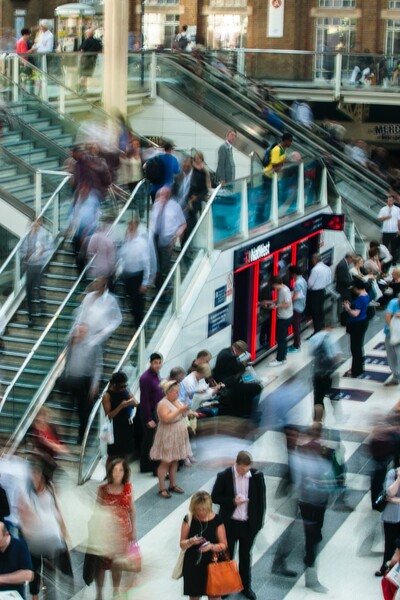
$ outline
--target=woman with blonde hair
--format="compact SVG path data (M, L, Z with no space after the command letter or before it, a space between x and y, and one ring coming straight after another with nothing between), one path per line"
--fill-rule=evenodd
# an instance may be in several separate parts
M176 479L178 462L192 455L187 426L185 417L197 416L197 413L190 411L189 405L182 403L179 399L180 390L178 382L174 380L166 380L160 383L165 396L157 404L158 425L150 455L151 460L160 461L157 473L159 484L158 494L165 499L171 498L171 492L179 494L185 493L183 489L176 485ZM169 489L165 489L165 482L167 474L169 475Z
M190 600L198 600L206 593L207 575L207 568L212 559L213 552L224 552L227 548L227 543L225 527L219 515L213 512L211 495L205 491L198 491L191 498L188 515L184 518L181 529L180 548L186 550L184 558L183 569L184 595L190 596ZM218 600L219 597L213 596L213 600Z

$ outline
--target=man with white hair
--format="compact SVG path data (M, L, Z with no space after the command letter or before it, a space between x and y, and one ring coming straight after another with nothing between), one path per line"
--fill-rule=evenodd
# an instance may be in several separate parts
M52 52L54 47L54 38L53 34L50 30L48 21L43 21L39 27L39 32L40 30L39 37L37 43L35 43L34 48L36 52L41 54L48 53Z

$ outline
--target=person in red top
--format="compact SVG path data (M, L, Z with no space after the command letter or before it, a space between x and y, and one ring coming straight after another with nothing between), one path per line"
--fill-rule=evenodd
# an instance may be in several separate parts
M111 554L106 557L101 557L95 573L97 591L96 600L102 600L105 571L111 570L114 597L120 593L120 589L122 572L114 562L115 558L126 554L130 543L136 541L136 519L132 484L129 481L130 469L126 460L117 458L110 462L107 468L106 483L99 486L97 500L100 505L111 509L113 526L112 530L104 533L109 536L106 544Z
M32 49L30 49L28 41L30 39L31 33L30 29L24 27L21 31L21 38L17 41L16 48L16 53L19 54L26 54L32 52Z

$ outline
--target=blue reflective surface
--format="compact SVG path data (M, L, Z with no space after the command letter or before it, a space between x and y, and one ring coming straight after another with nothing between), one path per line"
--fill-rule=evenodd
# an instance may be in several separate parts
M278 216L282 217L288 214L295 212L297 208L298 189L299 177L299 168L297 164L293 164L282 169L281 174L278 180Z
M272 190L272 180L258 176L248 181L247 189L248 205L248 225L249 229L256 227L268 221L270 217Z
M317 161L313 160L309 160L304 162L304 201L306 207L319 202L320 190L321 185L322 167Z
M240 221L241 199L241 193L231 186L225 186L215 199L212 208L214 242L218 243L228 238L236 235L240 233Z

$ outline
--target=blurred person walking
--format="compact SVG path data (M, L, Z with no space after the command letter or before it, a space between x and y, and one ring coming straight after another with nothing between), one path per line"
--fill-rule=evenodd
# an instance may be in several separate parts
M106 478L107 482L99 487L97 497L97 503L101 506L109 509L111 516L110 527L104 531L104 547L108 552L107 556L100 557L97 562L95 574L97 594L95 600L102 600L105 575L106 569L111 571L113 590L113 598L122 592L126 593L129 588L121 590L122 571L119 567L116 559L128 554L130 544L134 543L136 539L136 514L134 502L133 487L129 480L130 476L130 469L126 461L117 458L108 463Z
M221 517L213 512L212 499L209 493L204 491L198 491L191 497L189 508L189 513L185 517L181 527L180 548L185 551L183 566L183 593L191 598L189 600L197 600L206 594L207 576L207 570L212 558L212 553L224 552L227 548L227 542L225 528ZM220 600L215 595L211 600Z
M42 218L38 218L32 224L28 234L23 241L21 250L26 271L26 281L25 285L28 314L28 327L34 326L34 316L41 316L41 310L40 305L41 303L40 292L43 270L49 259L53 248L53 244L50 235L43 226L43 222ZM39 308L35 314L34 310L35 298Z
M330 394L333 380L333 374L338 365L340 353L338 348L333 338L332 332L327 329L324 329L317 333L309 340L310 350L313 360L313 383L314 421L322 421L324 413L324 398ZM336 406L338 401L332 401L333 408L337 408Z
M150 363L149 367L141 376L139 381L140 391L140 414L142 426L142 443L140 455L140 473L152 472L155 476L157 473L157 463L151 460L149 455L154 439L158 419L156 409L158 403L163 396L163 391L160 386L161 381L160 372L163 360L161 354L154 352L150 355Z
M80 182L77 191L77 198L72 206L69 229L72 234L72 242L74 250L76 263L79 273L84 270L86 262L87 245L90 238L94 233L98 226L100 215L100 206L99 197L95 190L91 188L87 182Z
M27 542L31 556L34 575L34 579L29 585L32 600L38 600L41 588L42 572L48 588L51 582L53 587L55 569L70 578L69 584L72 585L72 569L67 547L68 536L64 521L60 512L54 486L51 481L50 473L44 463L33 463L31 467L31 483L27 496L21 498L20 511L23 537ZM62 585L67 588L66 582Z
M113 217L106 217L97 230L90 238L87 249L87 253L86 257L88 262L93 258L89 273L90 277L94 279L101 277L107 277L109 290L112 288L116 267L116 259L117 259L115 243L110 231L113 221Z
M387 564L392 557L396 549L396 541L400 536L400 468L391 468L387 474L384 485L384 490L386 494L386 504L381 517L383 523L384 533L384 553L381 567L375 572L375 576L383 576L387 569Z
M143 320L144 312L144 296L148 286L151 282L154 275L152 267L154 263L153 254L153 249L147 231L140 228L140 219L137 217L129 221L124 241L119 252L119 267L122 271L121 276L125 289L125 294L129 299L130 307L134 322L134 326L138 328Z
M161 383L163 395L157 405L157 427L152 447L150 451L150 459L154 461L160 461L157 471L159 486L158 495L165 499L171 498L171 493L183 494L184 490L176 484L178 462L192 456L187 424L185 417L199 416L195 412L191 411L189 406L179 401L179 382L166 380ZM165 489L167 474L169 478L169 488Z
M150 229L152 233L158 261L158 270L156 280L156 285L159 290L169 272L173 248L184 232L187 226L184 214L180 206L171 196L170 188L165 186L158 191L155 202L152 208L150 218Z
M398 294L396 298L394 298L388 303L385 314L385 324L384 328L385 340L385 347L387 355L388 364L392 374L392 378L388 381L384 383L384 386L394 386L400 384L400 336L397 341L395 338L394 324L397 327L396 323L391 324L393 319L399 320L400 316L400 294ZM394 331L392 336L391 328ZM396 322L400 324L400 320Z
M381 209L378 214L378 221L382 223L382 244L387 247L393 257L393 263L397 263L399 247L400 216L400 208L395 204L395 200L392 195L388 195L386 200L388 200L386 206Z
M234 466L226 469L218 474L211 494L213 503L220 505L219 515L226 528L229 556L233 558L237 543L239 547L239 571L244 588L243 595L250 600L256 600L256 595L251 586L251 551L257 534L263 526L266 509L266 492L265 481L263 473L252 466L253 462L252 456L246 451L239 451Z

